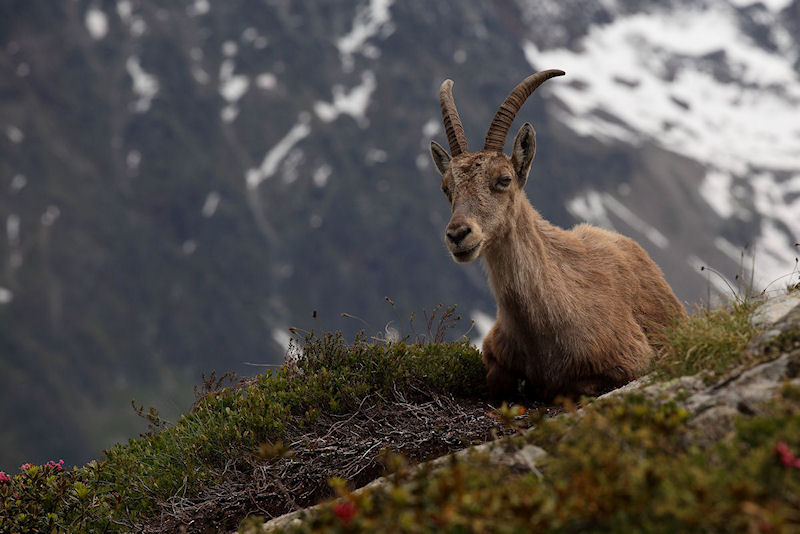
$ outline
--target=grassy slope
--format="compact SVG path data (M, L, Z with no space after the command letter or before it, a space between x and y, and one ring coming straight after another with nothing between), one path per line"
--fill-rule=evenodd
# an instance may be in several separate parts
M309 339L303 348L305 355L295 363L256 377L243 387L220 388L205 395L190 413L183 415L175 425L162 429L156 412L147 413L155 427L153 432L110 449L103 460L69 472L45 466L36 466L0 484L0 531L48 531L53 527L69 530L123 529L156 512L158 503L178 494L191 495L218 481L226 469L248 460L262 443L274 443L280 440L288 429L312 426L323 410L327 414L345 414L355 410L366 394L399 391L412 398L417 390L431 390L466 397L480 395L483 390L483 370L479 354L465 342L429 345L371 345L360 339L348 346L338 334Z
M800 391L786 387L784 394L766 413L740 421L735 438L711 447L693 446L685 412L672 403L658 405L637 396L591 404L581 417L538 421L537 430L525 437L551 453L542 478L489 469L477 458L426 476L414 475L414 484L349 498L349 505L334 504L300 531L369 531L387 528L413 531L514 531L534 525L552 531L668 531L675 528L726 531L773 527L800 528L800 469L785 466L775 448L784 441L790 453L800 454ZM375 345L360 339L348 346L339 335L308 338L298 362L257 377L242 387L214 389L202 398L193 411L181 417L176 424L162 429L155 413L150 414L156 428L151 433L108 450L104 459L65 473L56 466L35 466L10 478L0 475L0 531L122 530L155 513L160 503L177 494L190 496L219 481L226 469L249 460L262 443L277 443L289 428L312 426L322 413L345 414L354 411L366 394L398 390L410 396L424 389L464 397L484 397L483 370L478 353L466 343L415 345ZM662 373L675 376L709 368L721 371L741 363L743 346L752 335L748 320L751 309L741 304L724 311L699 313L667 336L667 354L661 364Z

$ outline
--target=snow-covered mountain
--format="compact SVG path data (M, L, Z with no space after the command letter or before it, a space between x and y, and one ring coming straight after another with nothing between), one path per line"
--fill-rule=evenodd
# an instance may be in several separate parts
M725 291L725 281L698 268L709 265L732 281L740 269L742 246L755 251L758 289L790 282L800 232L800 1L638 0L444 2L188 0L166 4L145 0L12 0L0 4L0 224L0 365L4 379L0 468L21 461L63 456L77 462L138 428L128 413L130 396L175 412L185 409L201 370L255 372L282 359L289 336L287 327L358 330L365 324L341 318L341 311L363 317L371 334L396 328L403 334L426 328L406 319L440 302L455 303L484 330L495 308L479 265L454 265L441 242L448 214L427 149L431 138L444 142L437 98L440 81L451 77L470 146L479 146L496 107L519 80L539 68L562 68L568 75L548 82L531 97L519 116L537 129L537 155L527 189L533 204L550 220L566 227L584 219L632 235L653 255L682 299L703 301L709 283Z
M710 232L714 247L738 264L743 247L748 241L756 252L757 288L790 273L798 252L794 245L800 235L800 88L797 2L783 1L757 2L721 1L656 4L625 9L622 2L604 2L594 8L608 16L603 22L589 26L583 34L565 44L549 39L525 41L523 49L533 68L554 64L575 74L572 82L551 88L560 108L559 117L574 133L606 143L639 146L647 142L701 164L705 174L695 189L726 228L750 227L739 235ZM655 247L667 249L672 238L683 239L682 235L668 236L658 229L660 221L623 198L631 192L624 182L616 192L591 189L571 200L568 207L574 215L613 228L612 215L633 229L638 228ZM705 250L693 243L693 253L685 259L693 267L704 262ZM565 4L554 2L548 7L557 18L564 18ZM536 19L540 6L527 12L530 20Z

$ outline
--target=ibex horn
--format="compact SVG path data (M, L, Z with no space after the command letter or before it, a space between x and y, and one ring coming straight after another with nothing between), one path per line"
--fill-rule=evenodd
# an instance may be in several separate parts
M462 124L454 102L452 93L453 81L447 78L442 84L440 88L440 101L443 121L452 156L454 157L462 153L468 152L467 144Z
M506 137L516 115L521 107L532 92L548 79L566 74L561 70L552 69L539 72L528 77L518 84L511 92L497 111L487 133L483 150L490 150L503 151Z

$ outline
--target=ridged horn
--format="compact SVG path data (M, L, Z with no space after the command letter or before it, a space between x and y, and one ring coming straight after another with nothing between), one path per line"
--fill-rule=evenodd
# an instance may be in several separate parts
M490 150L503 151L506 137L516 115L526 100L532 92L548 79L566 74L561 70L552 69L541 71L526 78L514 88L497 111L487 133L483 150Z
M451 152L452 157L468 152L467 144L462 124L454 102L452 93L453 81L448 79L442 83L439 94L443 121Z

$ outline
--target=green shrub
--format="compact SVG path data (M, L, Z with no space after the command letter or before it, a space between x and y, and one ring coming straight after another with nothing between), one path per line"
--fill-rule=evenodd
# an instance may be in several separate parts
M97 462L93 462L81 469L75 468L70 471L63 470L63 461L52 461L42 465L23 464L18 474L10 475L0 472L0 532L81 532L92 530L91 525L99 526L99 518L110 516L114 501L107 500L96 478L98 466ZM105 525L110 522L106 518Z
M200 399L192 411L184 415L173 425L114 446L107 451L105 459L68 472L54 472L52 467L34 467L0 484L3 511L0 532L49 532L54 528L69 531L122 530L155 513L159 503L177 494L190 496L221 479L224 470L241 464L263 444L280 441L287 429L313 425L322 411L331 414L343 414L357 409L366 395L399 392L409 398L430 392L475 397L485 392L485 374L479 353L465 341L429 345L369 344L361 336L350 346L339 333L309 337L302 346L302 355L294 362L256 377L241 387L229 387L210 392ZM147 418L158 423L157 413L151 412Z

